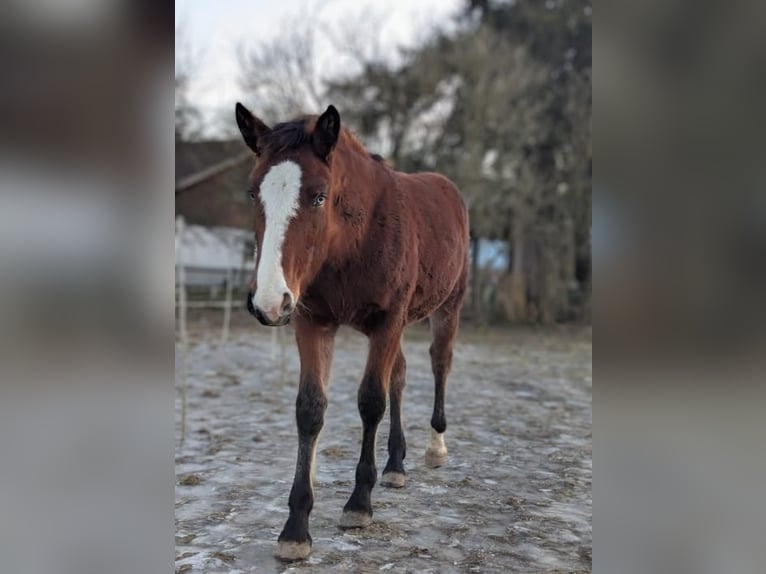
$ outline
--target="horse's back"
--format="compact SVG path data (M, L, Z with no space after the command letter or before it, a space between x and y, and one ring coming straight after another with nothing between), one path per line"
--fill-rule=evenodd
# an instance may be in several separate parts
M405 196L408 210L411 214L416 236L418 269L417 282L410 305L410 320L419 320L429 315L456 291L462 296L467 271L469 239L468 230L468 212L464 201L458 189L448 178L436 173L420 173L416 174L399 174L399 184Z
M464 201L459 191L453 182L441 174L428 172L413 174L400 174L400 184L405 190L410 209L416 216L420 225L438 235L445 231L449 237L454 239L455 247L461 245L467 248L468 236L468 212Z

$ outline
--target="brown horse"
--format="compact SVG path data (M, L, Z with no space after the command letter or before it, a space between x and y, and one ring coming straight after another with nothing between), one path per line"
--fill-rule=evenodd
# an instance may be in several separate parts
M376 481L375 446L377 429L390 398L389 458L382 475L382 485L404 487L406 446L401 420L402 391L405 385L405 360L400 344L405 325L429 317L433 338L430 350L435 386L431 439L424 458L427 465L435 468L446 463L444 399L459 315L466 288L468 240L467 210L457 188L446 178L435 173L405 174L392 170L379 157L370 155L356 138L341 126L338 111L331 105L320 117L312 116L268 127L238 102L235 117L245 141L257 156L249 182L257 249L256 273L247 302L248 310L265 326L285 325L293 316L301 367L296 409L299 444L294 480L289 499L290 515L279 538L276 556L286 560L307 558L312 547L307 520L313 505L312 477L317 439L323 423L335 332L341 324L349 325L368 336L370 345L366 368L358 392L358 406L363 425L363 438L354 491L343 510L340 526L346 528L366 527L372 520L371 491Z

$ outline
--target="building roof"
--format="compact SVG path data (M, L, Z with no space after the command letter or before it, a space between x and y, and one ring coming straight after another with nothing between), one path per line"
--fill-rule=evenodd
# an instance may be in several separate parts
M176 188L180 182L188 181L190 177L207 172L219 165L226 166L228 161L238 159L242 161L252 158L253 154L239 138L238 140L186 142L176 142L175 149L175 174Z
M251 150L240 140L226 141L176 142L175 213L184 217L188 223L215 227L222 226L252 230L251 204L247 194L247 182L255 157Z

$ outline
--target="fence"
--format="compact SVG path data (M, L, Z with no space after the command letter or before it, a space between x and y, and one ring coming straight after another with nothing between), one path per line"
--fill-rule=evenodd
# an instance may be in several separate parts
M231 266L212 268L186 264L183 250L186 227L183 217L178 217L176 223L176 304L179 347L178 368L181 391L181 445L184 441L186 432L188 356L189 342L187 324L187 312L191 309L215 309L223 311L219 344L219 348L228 342L230 332L232 310L244 307L249 283L253 270L244 256L239 266L235 267ZM284 380L286 373L286 337L282 329L271 329L271 360L279 360L280 378Z
M176 223L176 307L178 315L177 322L179 331L178 335L180 343L178 368L180 376L181 388L181 444L183 445L186 433L187 391L187 379L188 371L187 362L188 346L187 311L191 308L215 308L223 310L220 344L225 344L229 337L232 309L244 306L244 296L234 300L235 283L239 286L246 285L247 277L250 273L244 267L244 260L238 269L227 265L225 269L212 269L195 266L187 266L184 262L184 237L186 226L183 217L178 217ZM192 294L192 300L188 299Z

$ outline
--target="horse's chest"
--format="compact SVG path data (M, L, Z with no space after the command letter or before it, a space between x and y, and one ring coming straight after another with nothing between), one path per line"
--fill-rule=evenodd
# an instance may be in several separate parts
M325 314L335 322L349 324L362 330L370 330L380 323L395 301L405 296L395 284L379 279L368 271L346 268L321 274L310 288L310 299L311 307Z

